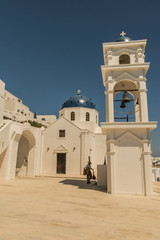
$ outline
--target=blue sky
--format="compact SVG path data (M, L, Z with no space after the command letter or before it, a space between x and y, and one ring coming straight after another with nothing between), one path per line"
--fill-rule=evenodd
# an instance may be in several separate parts
M82 94L91 98L99 112L101 122L105 122L105 99L100 66L103 65L102 43L115 41L123 29L132 40L148 39L146 50L146 62L152 62L147 77L148 98L149 112L149 119L152 121L160 121L159 98L160 81L159 76L160 38L160 1L138 0L131 1L121 0L122 1L114 0L110 1L104 0L30 0L0 0L0 77L6 84L6 89L22 99L25 104L30 107L30 110L39 114L58 114L64 101L75 94L78 89L82 89ZM152 150L154 155L160 155L160 133L159 128L151 134L152 140Z

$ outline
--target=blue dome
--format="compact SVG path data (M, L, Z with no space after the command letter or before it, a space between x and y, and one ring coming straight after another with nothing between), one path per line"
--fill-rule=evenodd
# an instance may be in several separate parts
M115 41L118 42L125 42L132 41L132 39L126 36L121 36Z
M76 107L83 107L88 108L95 109L96 104L95 106L94 104L91 100L90 98L80 95L76 95L76 96L71 97L67 100L66 100L62 106L62 110L63 108Z

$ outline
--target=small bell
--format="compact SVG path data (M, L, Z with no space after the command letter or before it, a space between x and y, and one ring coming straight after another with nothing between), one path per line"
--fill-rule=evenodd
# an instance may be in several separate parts
M127 103L131 101L128 95L128 92L126 90L123 95L123 100L121 100L125 103Z
M123 100L121 102L120 108L125 108L126 106Z

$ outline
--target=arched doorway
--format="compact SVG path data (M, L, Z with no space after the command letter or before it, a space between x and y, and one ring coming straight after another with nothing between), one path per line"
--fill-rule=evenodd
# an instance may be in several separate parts
M15 175L18 176L34 176L34 171L35 153L35 139L32 133L28 130L24 130L19 140L17 153L17 157Z

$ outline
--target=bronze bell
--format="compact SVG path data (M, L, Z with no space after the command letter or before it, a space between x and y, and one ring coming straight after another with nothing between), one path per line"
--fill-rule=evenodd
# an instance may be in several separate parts
M125 108L126 106L123 100L121 102L120 108Z
M125 103L127 103L131 101L128 95L128 92L126 90L123 95L123 100L121 100Z

